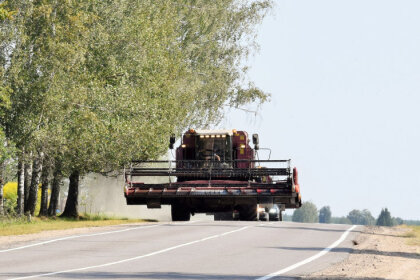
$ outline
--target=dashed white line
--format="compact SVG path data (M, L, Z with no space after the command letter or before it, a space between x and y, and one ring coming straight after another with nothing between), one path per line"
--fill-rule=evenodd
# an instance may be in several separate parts
M273 278L286 273L292 270L304 265L317 259L326 254L345 240L348 235L356 226L357 225L354 225L348 229L342 234L340 238L329 246L329 247L325 248L321 251L315 255L285 268L276 272L267 275L263 277L258 278L255 280L265 280Z
M244 227L234 230L214 235L193 241L181 244L167 248L142 255L113 262L85 267L59 271L55 272L40 274L8 279L10 280L27 279L41 277L54 275L72 272L80 271L97 268L100 268L114 265L124 263L149 257L164 253L170 251L180 248L198 243L212 239L218 238L224 236L237 232L247 229L250 226L244 226Z

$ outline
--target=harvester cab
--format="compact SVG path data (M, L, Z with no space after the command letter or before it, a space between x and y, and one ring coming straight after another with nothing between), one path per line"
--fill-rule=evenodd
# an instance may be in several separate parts
M274 205L278 205L277 209L298 208L301 204L299 189L294 182L298 180L290 165L290 160L255 160L255 153L259 148L259 138L257 134L252 135L253 148L249 145L250 141L247 132L234 130L198 130L190 129L182 135L180 146L176 148L175 160L169 161L134 161L125 174L126 181L125 194L128 204L143 204L151 208L159 208L163 204L169 204L172 208L171 212L173 221L182 221L189 220L190 214L199 213L224 213L222 217L233 217L233 213L239 213L239 220L258 220L259 206L263 205L267 210ZM132 178L145 176L168 176L168 183L161 183L147 184L141 181L136 181ZM169 148L174 149L175 136L170 136Z

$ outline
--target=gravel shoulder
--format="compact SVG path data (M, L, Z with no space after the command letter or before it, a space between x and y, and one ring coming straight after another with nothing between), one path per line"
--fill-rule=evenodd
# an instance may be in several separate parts
M411 229L399 227L365 227L363 232L359 234L356 240L354 240L355 244L352 251L347 259L323 270L301 278L308 280L331 279L349 279L353 280L370 279L413 279L420 280L420 246L416 245L409 245L409 238L405 236Z

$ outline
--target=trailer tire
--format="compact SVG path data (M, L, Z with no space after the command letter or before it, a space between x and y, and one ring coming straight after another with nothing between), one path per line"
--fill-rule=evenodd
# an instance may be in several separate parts
M189 221L191 216L190 209L183 204L179 203L175 203L171 205L171 211L172 221Z
M239 215L240 220L245 221L257 221L257 204L252 204L254 205L244 205L240 208Z

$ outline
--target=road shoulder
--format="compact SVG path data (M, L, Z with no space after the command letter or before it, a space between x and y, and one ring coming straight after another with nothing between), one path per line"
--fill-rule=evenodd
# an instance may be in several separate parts
M408 240L406 236L409 229L400 227L365 227L364 231L358 235L355 241L355 246L347 259L326 269L301 278L308 280L331 279L420 279L420 246L408 244Z

